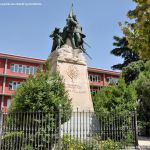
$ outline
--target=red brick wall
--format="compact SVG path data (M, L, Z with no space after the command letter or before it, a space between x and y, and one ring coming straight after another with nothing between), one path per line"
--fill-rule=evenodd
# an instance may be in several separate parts
M2 93L3 81L4 77L0 77L0 93Z
M3 110L4 112L8 112L7 101L9 99L11 99L11 96L5 96L4 99L4 105Z
M3 74L4 73L5 63L6 60L2 58L0 58L0 74Z

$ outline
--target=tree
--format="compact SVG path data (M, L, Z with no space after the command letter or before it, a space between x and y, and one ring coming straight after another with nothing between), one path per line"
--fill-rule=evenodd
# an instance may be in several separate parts
M145 70L142 72L140 74L137 80L134 82L138 97L139 102L138 109L138 117L139 121L143 121L141 122L146 125L146 136L150 136L150 61L148 61L145 65Z
M136 92L132 85L126 85L124 80L122 79L120 79L118 83L118 85L108 86L110 87L104 87L98 91L96 95L93 98L94 107L95 111L101 113L106 112L121 111L125 111L125 110L129 111L133 111L136 107L136 102L137 98L136 96Z
M71 102L66 91L65 92L65 87L61 77L57 74L51 73L48 71L39 70L35 76L31 76L17 88L16 93L13 97L12 99L12 103L10 107L10 112L27 111L43 111L48 112L52 110L53 109L57 112L60 108L59 109L60 104L61 106L64 110L64 115L66 116L70 115L71 111Z
M130 23L129 22L125 22L125 24L122 29L129 43L129 47L135 51L138 52L142 59L150 59L150 0L133 0L137 5L135 9L133 10L128 11L128 18L133 19L134 19L134 22Z
M132 136L132 133L128 130L131 125L133 121L133 112L131 111L134 111L136 107L136 92L134 88L130 84L129 86L124 83L126 82L122 79L120 79L118 83L118 85L113 85L108 87L104 87L98 91L96 95L93 97L94 109L100 121L99 122L101 126L104 126L105 130L106 131L102 132L101 137L102 139L106 137L108 138L108 137L112 139L116 139L123 142L128 142L128 137ZM120 134L117 132L114 133L114 131L119 130L123 130L121 129L126 129L126 132L123 132ZM109 131L106 130L108 129ZM106 135L104 134L107 133Z
M144 62L141 60L133 62L132 62L125 67L124 67L122 71L122 75L128 85L130 83L133 81L139 77L137 76L141 73L140 72L144 70Z
M124 60L122 64L117 64L112 66L112 69L117 69L122 70L122 68L127 66L128 64L132 62L140 60L139 59L139 58L138 54L131 50L128 46L128 42L126 38L124 37L120 38L120 37L115 36L113 37L115 41L113 44L113 45L117 47L115 48L112 50L111 49L111 54L113 54L113 55L122 57Z
M57 142L58 138L59 127L60 127L59 120L62 123L68 121L71 116L71 101L68 97L68 93L65 91L65 87L61 77L57 74L52 73L48 70L50 70L50 65L47 65L47 71L39 69L35 76L31 76L17 88L16 93L13 97L9 112L10 113L7 124L8 127L11 121L16 128L13 131L15 135L16 131L20 126L25 129L19 134L23 134L19 139L24 143L30 143L30 145L24 145L29 146L33 149L39 149L44 150L49 148L47 147L52 147ZM12 137L11 136L7 139L9 133L4 134L4 143L9 142L8 140L11 139L15 140L16 136ZM25 119L28 124L29 128L33 127L33 130L28 130L24 127L24 123ZM12 150L15 145L16 144L12 145ZM15 113L19 111L21 113ZM22 114L19 117L18 114ZM29 118L30 115L30 122ZM26 148L21 147L24 149Z
M113 69L117 69L122 70L122 75L125 80L126 83L130 83L137 78L141 70L142 71L144 68L144 63L141 59L140 61L138 54L128 47L129 46L126 37L119 38L119 37L114 36L114 38L116 42L113 43L114 47L115 46L117 47L115 48L111 51L111 55L112 53L113 55L122 57L124 60L122 64L113 65L112 68Z

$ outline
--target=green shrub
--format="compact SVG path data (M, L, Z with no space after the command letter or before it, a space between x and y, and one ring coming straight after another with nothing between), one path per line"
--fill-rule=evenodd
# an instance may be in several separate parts
M20 145L17 143L23 143L24 139L23 138L24 135L23 132L19 132L15 131L16 132L8 132L2 136L1 143L1 147L0 148L3 149L14 149L18 147Z
M84 140L84 150L99 150L100 148L100 143L101 145L100 141L94 138L90 138L86 140Z
M32 146L30 145L26 145L20 150L34 150Z
M62 141L63 147L62 145L62 150L85 150L84 145L84 144L77 140L78 139L73 138L68 135L64 135Z
M104 150L118 150L122 147L119 146L121 146L119 142L114 142L113 140L109 139L105 141L102 141L101 145L101 149Z
M101 140L94 137L88 138L85 140L80 141L74 138L69 135L64 135L62 141L62 150L120 150L122 146L122 143L120 142L116 142L110 139L104 140L106 141L101 141Z

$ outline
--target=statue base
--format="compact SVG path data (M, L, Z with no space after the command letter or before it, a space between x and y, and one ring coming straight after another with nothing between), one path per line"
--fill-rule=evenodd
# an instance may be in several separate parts
M65 85L66 90L67 90L72 103L73 111L76 111L78 108L78 111L93 111L93 104L92 102L90 89L88 77L87 66L84 56L80 49L73 49L69 44L65 44L59 49L58 49L51 53L50 57L51 61L52 69L53 72L59 72L59 74L63 77Z

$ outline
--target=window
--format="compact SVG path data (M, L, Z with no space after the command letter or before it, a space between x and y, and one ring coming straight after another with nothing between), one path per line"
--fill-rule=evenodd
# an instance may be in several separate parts
M22 65L19 65L19 73L22 73Z
M16 64L14 66L14 72L18 72L19 70L19 66L20 65Z
M11 64L10 69L11 72L14 72L14 64Z
M30 66L30 74L33 74L33 68L34 67Z
M119 79L118 78L108 77L107 76L106 81L110 84L117 84Z
M92 74L89 74L89 81L94 82L100 82L101 80L101 76Z
M110 77L107 77L106 80L106 82L109 82L110 81Z
M37 67L31 66L22 65L16 64L11 64L10 69L11 72L15 72L27 74L33 74L34 75L36 73Z
M23 65L23 68L22 73L24 73L25 75L26 71L26 66Z
M34 67L34 71L33 74L36 74L37 71L37 67Z
M94 95L96 94L97 90L95 89L91 89L91 94Z
M26 74L30 74L30 66L26 66Z
M20 84L20 83L14 81L10 83L9 84L9 90L16 90L18 86L19 88Z

